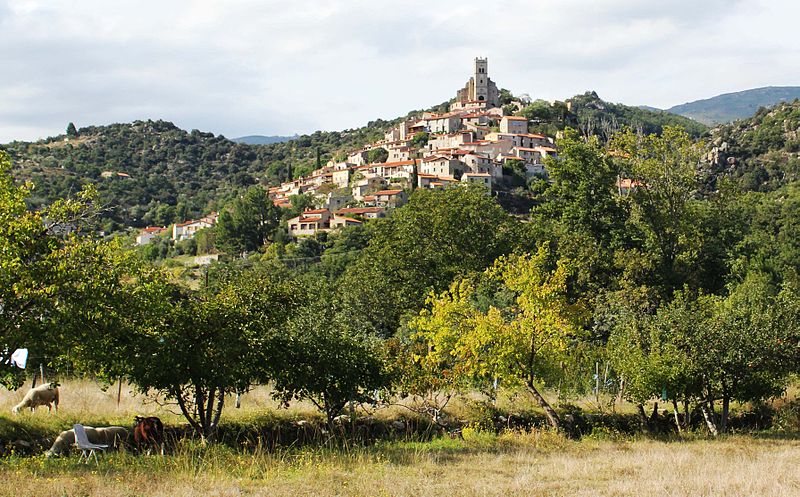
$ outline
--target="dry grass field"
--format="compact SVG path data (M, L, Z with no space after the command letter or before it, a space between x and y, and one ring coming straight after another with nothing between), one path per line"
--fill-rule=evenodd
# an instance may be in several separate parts
M11 456L0 460L0 495L73 496L346 496L634 496L653 495L686 496L800 496L800 442L791 439L739 436L708 440L698 436L661 441L609 435L586 437L577 442L548 431L511 431L498 434L466 428L463 438L436 438L427 442L389 441L367 446L290 446L268 451L258 447L245 450L184 440L167 456L136 455L124 452L102 455L99 466L79 464L76 457L49 459L42 456ZM180 423L180 418L153 404L143 404L143 398L124 392L119 409L116 405L116 386L103 393L93 382L71 382L65 385L60 414L49 415L44 411L12 417L8 410L22 393L4 394L0 400L0 425L24 426L51 432L76 421L128 424L134 413L155 413L168 423ZM249 393L239 411L229 406L224 416L239 421L268 412L291 417L312 415L308 406L299 405L280 412L266 390Z

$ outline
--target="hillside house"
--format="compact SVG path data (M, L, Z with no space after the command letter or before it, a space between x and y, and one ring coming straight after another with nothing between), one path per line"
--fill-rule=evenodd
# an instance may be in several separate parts
M439 176L431 174L424 174L420 173L418 176L418 188L429 189L443 189L458 182L453 176Z
M290 237L294 239L307 236L312 236L321 231L329 231L349 226L357 226L363 224L362 221L345 216L331 213L328 209L306 210L299 216L289 219L287 223Z
M341 216L357 216L366 219L376 219L386 217L386 210L381 207L352 207L350 208L344 208L339 210L334 214Z
M193 238L197 231L206 228L214 227L218 218L218 213L212 211L212 213L198 220L193 220L182 223L174 223L172 229L172 239L176 241L186 240Z
M442 176L458 177L465 171L465 164L456 158L442 155L437 155L423 159L419 169L419 174Z
M141 246L149 244L152 240L166 231L166 227L147 227L143 229L139 233L136 238L135 245Z
M492 188L492 175L487 173L474 173L468 172L463 174L460 182L464 183L468 183L479 184L486 187L490 192Z
M520 116L503 116L499 122L500 133L517 134L524 134L528 132L528 119Z
M386 183L382 177L377 176L373 176L368 178L364 178L356 182L352 189L352 196L355 200L364 201L365 196L378 190L383 187Z
M391 190L383 190L375 193L375 203L377 207L399 207L403 205L407 202L407 194L402 190L395 189Z

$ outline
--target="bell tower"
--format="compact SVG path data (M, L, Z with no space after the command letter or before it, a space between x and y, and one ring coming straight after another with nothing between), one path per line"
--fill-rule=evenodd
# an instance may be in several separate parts
M474 95L471 95L471 100L476 101L487 101L489 98L488 58L475 58L474 81Z

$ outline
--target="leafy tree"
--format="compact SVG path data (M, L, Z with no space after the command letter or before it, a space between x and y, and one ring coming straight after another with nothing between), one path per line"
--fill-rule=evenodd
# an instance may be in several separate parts
M417 132L413 137L411 141L412 147L421 148L427 145L429 138L429 133L425 132Z
M572 292L584 295L595 295L612 284L616 275L614 264L615 250L629 246L627 221L629 215L627 206L617 193L616 185L620 172L615 163L607 158L598 140L594 138L585 141L579 137L576 131L568 129L559 143L559 154L557 158L547 158L547 168L550 184L541 196L542 202L532 213L538 228L548 231L547 237L557 242L559 254L573 261L574 265Z
M273 374L277 396L286 402L293 398L310 401L324 413L329 423L340 413L348 401L375 403L374 391L388 386L388 379L384 366L380 341L371 334L371 329L363 322L354 319L337 304L337 297L324 285L314 285L313 290L309 296L311 301L294 315L281 335L281 365L275 369Z
M662 135L638 135L629 130L615 136L609 147L615 151L624 173L638 184L630 193L632 225L638 230L642 239L643 255L650 259L653 269L646 284L660 288L665 296L682 287L689 279L698 266L697 255L702 249L702 239L696 220L703 215L698 198L701 184L698 169L701 150L698 144L694 143L686 132L678 128L665 127Z
M229 253L235 254L254 251L262 247L278 226L280 213L269 198L266 190L259 186L254 186L249 188L243 196L234 200L220 215L215 231L215 243L218 248Z
M556 430L563 426L558 414L542 394L539 384L558 377L561 364L568 360L571 342L581 335L582 322L586 315L580 308L570 304L566 297L566 284L568 265L562 261L552 270L548 269L550 254L543 246L536 254L500 258L487 273L488 278L496 278L515 295L514 305L504 309L491 306L485 311L480 310L470 301L475 292L473 284L466 280L453 283L448 291L432 296L429 300L430 308L424 310L409 325L428 346L430 360L439 364L452 363L452 374L459 376L463 375L478 383L497 378L510 385L521 384L545 412L550 423Z
M0 350L12 351L18 348L29 348L32 354L55 363L75 341L73 335L89 324L92 313L97 312L106 304L96 297L103 288L117 285L108 268L113 267L116 259L116 245L94 240L80 232L98 216L94 204L96 193L90 188L83 190L74 198L59 201L42 211L29 211L26 205L32 187L30 183L15 185L10 175L11 165L6 152L0 151L0 264ZM7 386L18 386L21 379L7 363L1 363L0 368L0 381ZM71 316L86 316L87 320L72 319Z
M281 354L277 339L290 313L294 312L300 302L298 289L294 283L254 272L224 280L211 293L191 295L167 282L163 274L145 267L135 273L136 283L124 287L126 306L113 306L95 320L107 330L103 333L88 333L76 354L98 374L109 378L124 377L143 393L154 392L167 401L174 402L195 432L203 438L213 440L216 435L226 395L245 391L254 383L268 381L274 373L275 358Z
M75 123L70 122L67 127L66 129L66 133L67 137L71 138L75 138L78 136L78 132L74 124Z
M383 163L387 161L389 154L387 149L381 148L375 148L370 150L367 155L367 159L369 163Z
M431 290L438 292L444 290L457 275L485 269L498 257L511 251L515 243L516 223L480 185L448 189L443 191L417 190L410 196L408 204L396 210L390 218L373 221L372 236L356 263L350 266L343 277L341 292L345 299L384 336L392 335L406 312L416 313L424 304L426 296Z

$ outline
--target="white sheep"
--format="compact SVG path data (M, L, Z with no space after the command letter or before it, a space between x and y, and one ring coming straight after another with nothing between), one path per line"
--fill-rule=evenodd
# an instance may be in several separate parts
M59 397L58 383L50 383L48 384L43 384L28 391L20 403L12 408L12 413L17 414L22 409L28 407L32 411L39 406L47 405L50 412L52 409L51 403L55 405L56 412L58 411Z
M120 426L100 427L96 428L88 426L84 426L89 441L93 443L109 445L109 447L118 448L123 442L127 440L128 432L126 428ZM70 448L75 444L75 437L74 430L70 429L60 433L49 450L45 453L47 457L50 457L69 453Z

